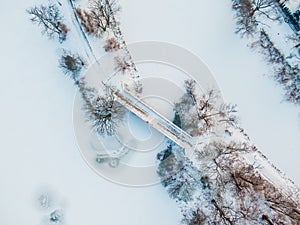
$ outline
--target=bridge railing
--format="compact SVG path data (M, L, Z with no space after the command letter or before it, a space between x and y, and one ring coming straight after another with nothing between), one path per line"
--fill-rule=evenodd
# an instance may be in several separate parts
M180 145L186 145L181 147L187 148L186 147L187 144L191 148L194 144L193 138L187 133L158 112L150 106L146 104L141 100L132 95L129 91L125 90L121 92L119 90L114 93L119 99L124 102L119 102L136 114L137 112L142 115L138 115L142 119L149 123L149 122L153 125L158 125L165 132L161 132L168 137L176 143ZM150 115L152 115L152 120L149 119ZM159 127L153 127L157 129Z

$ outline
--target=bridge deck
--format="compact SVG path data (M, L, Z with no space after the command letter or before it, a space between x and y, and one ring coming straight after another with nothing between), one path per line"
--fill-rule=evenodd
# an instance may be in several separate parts
M193 138L187 133L166 118L160 114L155 110L143 102L126 91L115 91L114 93L116 100L130 111L135 114L147 123L167 137L183 148L188 151L193 148L194 144Z

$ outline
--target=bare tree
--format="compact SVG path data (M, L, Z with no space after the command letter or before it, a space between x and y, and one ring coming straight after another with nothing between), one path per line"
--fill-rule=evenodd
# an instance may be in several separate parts
M275 21L280 21L280 14L278 13L279 7L279 3L275 0L233 0L232 8L235 10L236 16L236 23L237 27L235 32L238 33L242 36L252 36L257 30L258 24L263 24L260 18L261 16L265 17L270 20Z
M76 10L77 14L81 20L82 24L87 32L94 35L98 37L101 37L103 33L114 26L115 26L114 22L114 15L121 9L116 0L92 0L90 4L90 8L89 11L79 9L79 8Z
M80 79L78 83L79 89L82 95L84 102L84 109L86 113L87 119L89 121L92 123L92 126L98 134L112 136L116 131L116 129L122 121L123 117L125 114L125 108L115 100L115 97L113 93L113 88L108 86L104 87L105 95L99 96L95 89L87 87L84 79Z
M79 54L77 54L64 50L62 55L59 61L59 65L62 70L65 74L70 76L74 81L75 82L79 81L78 80L79 75L83 67L85 67L87 63L86 62Z
M130 64L128 60L125 57L117 56L114 59L115 65L115 69L116 71L120 71L124 74L127 73L125 72L130 70Z
M184 177L180 172L172 176L171 179L167 180L165 186L171 197L175 198L179 203L183 216L182 224L195 225L203 224L238 225L257 225L264 224L268 225L283 224L292 224L298 225L300 220L300 202L294 199L299 193L292 192L288 195L279 187L272 183L261 174L260 167L251 164L242 156L250 154L257 150L256 147L246 142L215 140L207 144L204 148L200 150L197 168L187 171L181 170L188 174ZM173 152L166 151L168 157L159 157L162 159L170 157L176 158ZM185 192L185 181L192 185L189 188L190 192ZM167 164L172 171L172 165L169 165L175 163L171 161ZM178 193L185 193L188 195L181 195Z
M235 10L236 14L236 26L237 24L236 32L242 36L252 36L256 31L257 27L259 23L258 22L254 16L253 9L253 5L251 0L233 0L232 8Z
M182 124L182 129L189 133L193 136L201 135L210 131L215 127L221 124L237 125L237 117L234 115L237 111L235 105L226 104L218 105L218 101L219 97L218 93L214 90L210 90L200 96L197 95L195 88L195 81L191 80L185 81L185 86L186 92L179 101L175 103L174 111L178 113L180 116Z
M54 4L48 4L50 5L45 5L35 6L27 10L27 13L31 15L31 20L33 23L37 23L42 29L42 34L46 34L50 39L54 38L54 36L57 36L60 42L62 42L66 39L68 31L68 30L67 26L63 23L63 18L60 12L58 7Z
M264 193L266 204L273 210L275 215L273 219L275 222L277 217L278 218L282 220L284 218L289 218L293 223L291 224L296 224L298 225L300 220L300 203L295 201L293 197L294 197L296 193L290 193L290 196L286 194L285 194L279 189L271 183L265 180L264 181Z

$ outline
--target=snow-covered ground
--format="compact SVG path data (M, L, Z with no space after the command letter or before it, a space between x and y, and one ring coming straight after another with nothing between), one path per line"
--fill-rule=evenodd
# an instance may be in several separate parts
M86 165L76 148L72 122L72 106L75 89L57 67L58 55L57 41L48 41L45 37L41 37L39 29L30 23L25 9L40 2L37 0L20 1L3 1L0 15L2 32L0 39L1 51L1 72L0 81L2 85L0 91L1 113L0 122L1 126L0 189L0 224L6 225L25 224L40 224L41 217L47 213L34 208L34 198L37 190L43 186L49 186L60 194L64 200L62 207L65 212L67 224L82 225L107 224L154 225L178 225L180 216L176 205L168 196L160 185L144 188L128 188L116 185L100 178ZM234 23L230 9L230 1L205 1L192 0L188 3L177 0L121 0L122 9L121 18L121 27L128 42L155 40L173 43L188 49L195 53L209 66L215 77L226 101L238 104L242 125L255 143L274 163L300 186L299 162L300 158L300 129L299 108L280 102L282 98L280 89L265 74L269 71L259 55L246 47L246 42L234 34ZM71 45L67 41L66 46Z
M222 92L225 101L238 104L241 125L249 135L251 139L257 146L270 160L300 187L299 165L300 157L300 127L299 108L289 103L282 102L283 96L280 86L275 85L273 80L266 75L270 72L261 55L247 47L247 40L242 40L234 33L235 26L231 9L231 1L199 1L193 0L188 3L177 0L154 1L138 0L121 0L122 9L121 22L121 28L127 41L132 42L147 40L156 40L168 42L184 47L199 56L208 66L214 75Z
M109 182L96 175L86 164L77 149L73 132L72 115L73 100L75 93L75 88L70 80L63 75L58 67L58 56L57 41L50 41L45 37L41 37L39 28L31 24L25 9L41 2L37 0L29 0L27 1L3 1L1 11L1 26L3 30L0 37L1 53L1 72L0 81L2 85L0 91L1 113L0 122L1 126L0 189L0 225L7 225L23 224L28 225L39 225L42 218L48 212L38 210L34 207L36 191L45 186L50 188L59 193L63 200L63 205L57 205L65 211L66 224L80 225L85 224L89 225L104 224L116 225L120 224L129 225L178 224L180 215L176 205L168 196L160 185L144 188L127 188Z
M287 0L286 6L290 8L292 12L295 12L298 8L299 10L299 1L297 0L289 0L288 2Z

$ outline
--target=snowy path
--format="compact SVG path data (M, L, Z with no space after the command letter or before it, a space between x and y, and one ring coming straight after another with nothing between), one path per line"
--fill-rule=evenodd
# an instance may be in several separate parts
M76 31L81 38L82 39L84 40L83 45L88 47L85 48L85 50L86 54L90 62L94 62L92 61L96 60L96 55L95 57L94 51L83 28L80 23L80 21L75 11L75 6L73 2L73 0L67 0L68 9L65 11L69 14L68 15L72 22L73 26L76 30Z

